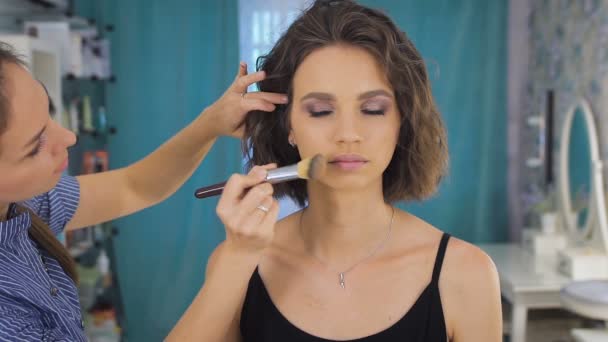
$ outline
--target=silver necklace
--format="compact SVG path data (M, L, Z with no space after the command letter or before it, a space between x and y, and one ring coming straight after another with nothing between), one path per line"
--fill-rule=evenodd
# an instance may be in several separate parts
M349 267L343 271L337 271L332 269L322 260L312 253L309 253L322 264L331 269L333 273L338 273L340 287L344 289L345 287L345 275L352 270L357 266L365 261L366 261L376 254L378 251L382 249L389 239L392 229L393 220L394 220L395 209L396 208L392 207L392 212L391 217L386 236L376 248L368 255ZM301 212L299 223L299 229L302 237L302 223L303 211Z

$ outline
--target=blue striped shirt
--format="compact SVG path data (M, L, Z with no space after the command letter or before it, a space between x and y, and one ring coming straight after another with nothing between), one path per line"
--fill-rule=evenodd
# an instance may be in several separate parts
M56 260L38 248L28 235L28 230L31 224L30 213L17 213L13 205L8 220L0 223L0 341L86 341L76 285L66 274ZM19 204L29 208L43 220L48 223L53 233L59 234L72 217L78 206L80 195L79 185L75 177L63 176L55 188L49 192Z

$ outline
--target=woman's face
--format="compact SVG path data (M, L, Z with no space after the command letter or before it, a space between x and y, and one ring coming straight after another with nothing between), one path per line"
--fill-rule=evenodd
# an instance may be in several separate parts
M381 67L372 55L363 49L346 45L333 45L316 50L306 57L296 71L294 78L292 109L290 115L291 124L290 139L296 144L302 158L310 157L318 153L324 154L329 162L326 173L320 182L334 189L364 189L373 186L382 186L382 174L391 161L398 139L400 124L400 117L394 96L394 92Z
M72 132L63 128L50 118L48 96L43 86L37 81L22 67L12 63L7 63L2 67L5 78L5 93L8 100L8 128L0 137L0 203L8 203L25 200L48 191L55 186L67 166L68 156L67 148L75 143L76 139Z

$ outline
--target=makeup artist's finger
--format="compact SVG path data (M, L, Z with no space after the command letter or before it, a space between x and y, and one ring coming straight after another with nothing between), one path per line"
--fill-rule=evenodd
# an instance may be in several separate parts
M273 169L277 167L277 164L275 163L270 163L272 164L261 165L257 165L252 168L249 173L250 174L253 172L254 168L259 169L269 170ZM246 188L241 194L239 198L239 200L242 200L250 189L251 188Z
M270 212L273 216L275 211L272 197L268 199L262 203L269 208L267 212L259 209L254 209L257 211L247 215L245 220L234 227L238 228L227 231L227 239L230 237L244 248L258 250L262 250L268 247L273 240L274 232L274 222L266 219L266 218Z
M273 198L270 196L268 196L263 198L261 202L257 204L257 205L252 211L242 218L242 221L239 225L240 229L246 234L250 234L252 235L261 230L259 227L263 221L265 217L270 211L270 209L273 204ZM268 209L268 211L263 210L259 207L263 207Z
M265 182L255 186L248 190L242 200L238 205L239 209L238 208L239 212L244 214L245 216L257 210L260 210L256 208L259 206L267 199L271 199L274 190L271 184Z
M268 208L269 208L269 210L264 217L261 223L262 227L269 229L274 230L274 225L276 224L278 217L280 207L278 202L277 200L273 198L271 204Z
M289 101L288 100L287 96L284 94L268 92L250 92L246 94L246 99L258 99L263 100L270 103L279 104L285 104Z
M263 71L259 71L254 73L245 75L240 77L235 81L234 86L235 91L242 93L246 91L249 85L261 81L265 78L265 72Z
M260 166L254 166L247 175L234 174L230 177L225 186L217 207L222 209L227 206L233 206L234 204L242 199L249 188L264 181L268 170L278 167L276 163L272 163Z
M269 170L277 168L277 164L275 163L271 163L269 164L261 165L260 167L264 168L265 170Z
M264 181L267 173L267 171L260 167L255 167L246 175L234 174L228 180L218 203L218 208L227 211L237 203L239 202L242 195L249 188Z
M260 205L265 206L264 204L272 201L272 197L273 189L271 184L267 183L262 183L246 190L242 200L233 206L233 213L231 216L229 229L235 232L240 232L246 235L254 235L255 226L259 224L262 219L264 211L258 208Z
M241 106L244 111L248 112L254 110L258 110L270 112L275 110L276 106L273 104L269 102L259 99L246 99L246 100L242 102Z
M245 62L241 61L239 64L239 66L235 80L236 80L240 77L247 75L247 65Z

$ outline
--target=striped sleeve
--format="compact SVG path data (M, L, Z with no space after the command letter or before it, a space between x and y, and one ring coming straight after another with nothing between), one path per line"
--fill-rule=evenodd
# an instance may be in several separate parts
M15 342L19 341L36 342L44 341L55 342L71 342L70 337L58 329L50 329L44 326L43 322L35 316L24 311L12 309L0 304L0 342Z
M32 210L43 220L49 225L54 234L58 234L62 232L68 222L70 221L78 207L80 196L80 186L77 179L71 176L63 175L55 188L46 193L31 199L23 203L26 206Z

